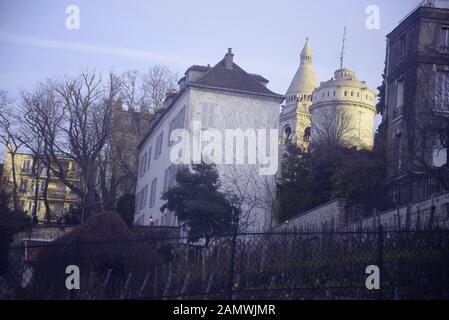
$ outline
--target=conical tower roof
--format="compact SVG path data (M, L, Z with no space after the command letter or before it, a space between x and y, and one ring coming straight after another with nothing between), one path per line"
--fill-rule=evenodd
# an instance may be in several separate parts
M311 94L314 89L318 87L318 83L312 65L313 51L311 47L309 39L307 38L303 50L302 48L301 56L300 65L287 91L286 95L295 95L303 93Z

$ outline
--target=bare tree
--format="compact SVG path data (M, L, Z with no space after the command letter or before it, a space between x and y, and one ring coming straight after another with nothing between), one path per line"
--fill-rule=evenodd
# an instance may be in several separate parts
M276 194L275 176L260 176L256 166L248 165L225 165L220 168L222 172L221 179L225 194L232 205L239 209L239 217L238 224L240 230L254 230L266 227L270 227L271 210Z
M111 128L111 120L118 83L114 75L110 74L107 82L103 81L99 75L94 72L87 72L74 79L66 79L59 81L48 81L42 84L35 93L23 93L24 113L24 119L27 131L33 134L22 139L35 154L40 154L31 143L33 135L41 138L44 144L42 159L53 175L59 179L81 198L82 218L84 214L98 208L97 185L98 159L107 141ZM73 160L78 168L69 168L64 158ZM81 184L71 179L76 172L77 170L81 177Z
M147 72L142 75L142 86L141 84L142 95L141 110L144 110L153 113L157 111L163 107L163 103L165 99L168 92L172 90L175 90L177 81L178 75L170 71L166 66L161 66L157 65L150 68Z
M353 134L355 129L352 123L350 114L344 110L336 110L328 108L329 109L317 111L318 116L312 128L312 145L323 144L328 144L332 145L336 144L344 146L347 145L349 139L353 138Z
M137 71L129 71L117 76L118 85L117 92L118 99L112 114L112 128L104 150L99 161L99 175L102 203L105 208L113 209L118 196L127 193L133 193L137 180L138 158L138 145L146 132L153 114L161 108L168 92L175 88L175 81L177 76L164 66L154 66L145 73L141 73Z
M11 158L11 165L12 186L13 206L15 211L19 211L18 194L17 174L16 169L16 155L23 144L20 141L17 137L17 127L14 122L12 110L13 110L13 100L9 98L5 91L0 91L0 141L5 147L7 151Z

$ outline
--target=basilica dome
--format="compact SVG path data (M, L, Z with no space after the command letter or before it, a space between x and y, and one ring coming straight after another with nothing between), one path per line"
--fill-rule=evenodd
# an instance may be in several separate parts
M334 76L329 80L321 83L319 87L313 92L310 110L312 121L312 141L318 142L324 138L332 138L350 147L367 148L372 148L374 140L374 120L376 113L375 103L376 101L376 94L369 88L365 82L357 79L355 73L351 69L342 68L334 72Z

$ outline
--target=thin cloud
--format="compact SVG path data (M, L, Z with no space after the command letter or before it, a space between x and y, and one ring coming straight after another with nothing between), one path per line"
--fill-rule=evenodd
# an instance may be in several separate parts
M4 43L54 49L85 53L90 53L94 54L115 56L130 59L149 61L156 61L165 63L188 64L192 62L192 60L187 58L169 54L156 53L154 52L115 47L106 46L81 42L60 41L30 36L23 35L4 32L0 32L0 43Z

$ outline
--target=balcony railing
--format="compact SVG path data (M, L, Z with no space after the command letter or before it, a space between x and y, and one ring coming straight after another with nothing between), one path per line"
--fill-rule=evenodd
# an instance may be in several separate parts
M31 175L33 172L32 168L29 168L23 169L23 167L20 173L20 174L27 175Z
M410 173L387 184L385 188L387 194L388 194L394 205L404 205L412 202L421 201L433 195L448 191L440 180L441 179L448 179L444 176L436 177L425 174L418 174Z
M78 200L79 196L74 193L70 191L66 191L51 189L50 188L47 192L47 199L53 199L64 200L73 201ZM39 190L38 195L39 199L44 197L44 190ZM34 192L33 195L34 197Z

